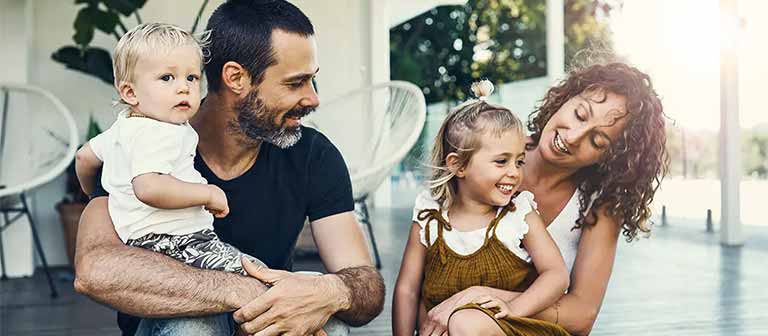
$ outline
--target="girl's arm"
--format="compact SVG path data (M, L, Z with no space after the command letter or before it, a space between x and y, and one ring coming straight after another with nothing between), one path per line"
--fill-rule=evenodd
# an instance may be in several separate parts
M420 308L420 295L423 278L424 266L426 254L426 248L420 241L420 227L418 223L414 222L412 224L395 288L393 303L392 323L393 335L398 336L412 336L415 331Z
M96 155L91 148L89 143L86 143L77 151L75 161L76 174L79 182L84 193L90 196L93 192L98 169L104 164Z
M568 272L561 254L556 244L547 231L542 219L534 210L526 215L525 219L529 226L529 230L522 241L524 246L530 255L539 275L530 287L509 303L511 316L527 317L537 313L554 304L558 299L562 297L569 285Z
M615 219L606 214L604 207L597 212L597 223L591 227L585 227L582 231L574 266L571 276L571 285L568 293L561 298L557 304L533 316L537 319L555 322L574 335L589 335L601 307L613 268L620 229Z

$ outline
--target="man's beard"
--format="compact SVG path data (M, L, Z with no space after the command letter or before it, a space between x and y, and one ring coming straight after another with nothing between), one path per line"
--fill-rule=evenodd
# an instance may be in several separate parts
M238 102L234 107L237 114L237 125L240 132L252 140L268 142L280 148L284 149L295 145L301 138L301 127L285 127L284 125L287 118L292 117L296 117L301 118L311 113L315 110L313 107L295 108L291 110L284 115L280 125L274 125L274 118L280 112L266 105L263 100L258 98L258 92L254 90Z

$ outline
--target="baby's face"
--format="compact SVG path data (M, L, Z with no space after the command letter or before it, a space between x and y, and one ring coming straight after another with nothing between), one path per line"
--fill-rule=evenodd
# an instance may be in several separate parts
M197 112L200 102L201 61L198 51L195 46L185 46L174 48L171 52L146 55L140 58L135 67L133 87L137 103L132 107L133 111L156 120L170 123L179 124L186 122Z

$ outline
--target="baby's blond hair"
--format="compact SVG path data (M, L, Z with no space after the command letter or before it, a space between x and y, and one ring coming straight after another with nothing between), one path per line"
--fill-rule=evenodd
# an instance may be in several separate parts
M158 54L167 53L176 48L186 46L197 46L202 65L208 41L209 34L205 33L198 38L178 26L162 23L146 23L136 26L121 37L114 51L114 63L113 68L115 81L114 85L119 88L121 82L133 82L134 69L140 57L150 54Z

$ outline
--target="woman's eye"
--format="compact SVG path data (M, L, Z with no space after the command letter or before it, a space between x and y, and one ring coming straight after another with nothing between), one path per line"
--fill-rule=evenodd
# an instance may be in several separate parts
M165 82L172 80L173 78L173 76L169 74L166 74L159 78L163 81L167 81Z
M576 117L579 121L585 121L585 117L584 119L579 113L579 111L580 110L576 109L575 108L574 113Z
M516 163L517 167L521 167L525 165L525 161L523 160L518 160Z
M495 163L503 165L507 163L507 160L505 159L499 159L501 160L496 160L494 161Z
M591 141L593 146L598 149L603 149L607 146L604 140L603 140L598 137L593 137Z

